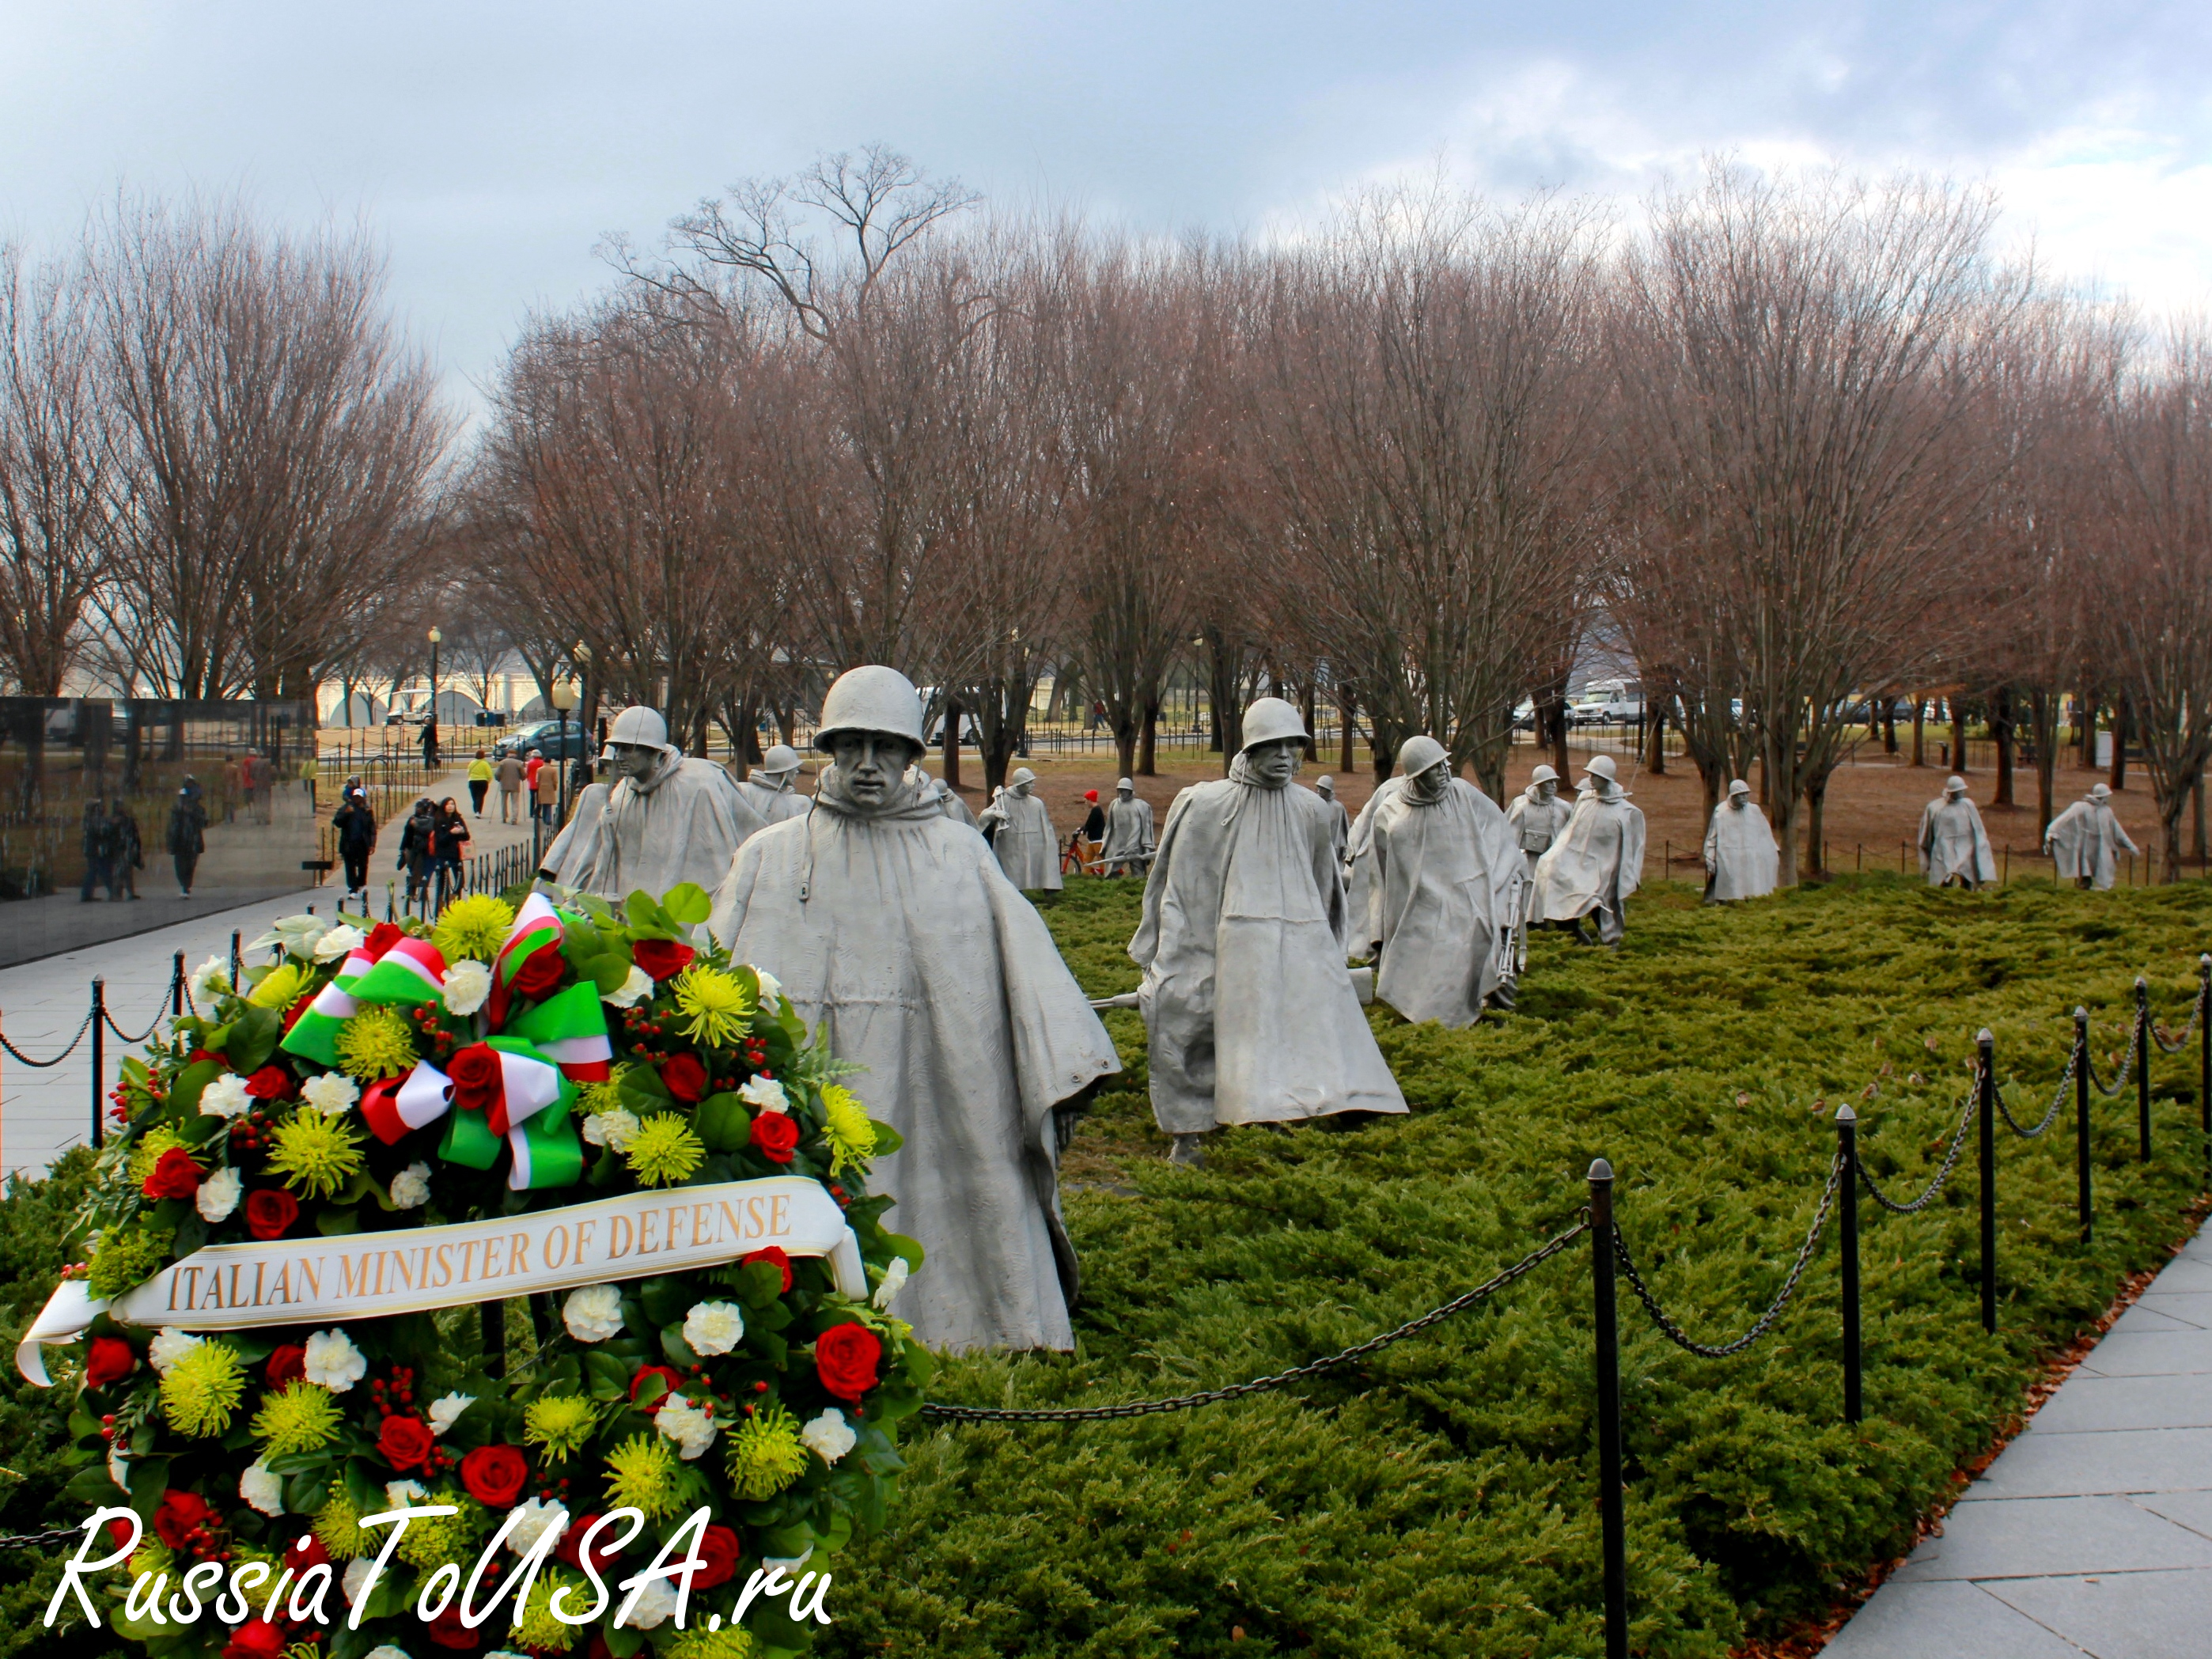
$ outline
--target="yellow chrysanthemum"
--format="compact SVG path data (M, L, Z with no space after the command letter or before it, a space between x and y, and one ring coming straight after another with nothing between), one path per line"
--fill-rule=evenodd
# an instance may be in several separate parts
M161 1540L149 1526L143 1531L139 1546L119 1570L119 1576L125 1580L134 1579L143 1575L156 1575L169 1572L174 1569L173 1555Z
M252 1006L282 1011L287 1010L310 989L313 970L288 960L271 969L250 993L246 1000Z
M674 1513L681 1503L676 1486L679 1471L676 1451L671 1442L660 1437L639 1435L626 1440L608 1456L605 1488L610 1507L634 1506L649 1519L659 1519Z
M550 1609L552 1595L564 1589L570 1592L562 1602L563 1609L573 1616L589 1605L593 1598L582 1575L559 1565L549 1564L533 1583L520 1618L513 1628L513 1639L520 1647L544 1653L564 1653L578 1638L580 1632L559 1620Z
M343 1418L330 1391L318 1384L295 1379L281 1392L267 1396L251 1424L253 1434L266 1443L266 1455L273 1457L320 1449L336 1440Z
M660 1113L644 1119L624 1155L633 1174L641 1184L647 1187L678 1183L697 1170L708 1153L703 1142L684 1118L673 1113Z
M218 1341L202 1341L173 1364L159 1384L161 1404L171 1427L180 1433L198 1437L216 1436L227 1431L245 1387L243 1364L236 1352Z
M102 1234L88 1263L87 1285L94 1296L110 1300L145 1281L168 1264L174 1236L173 1230L134 1227L109 1229Z
M163 1124L155 1127L134 1143L128 1166L128 1177L132 1186L141 1186L153 1172L163 1152L186 1145L184 1139L173 1125Z
M448 963L468 957L489 963L505 942L515 920L515 912L502 900L495 896L480 895L457 899L439 915L431 940Z
M750 1659L756 1650L752 1638L742 1626L728 1625L719 1630L708 1630L703 1625L695 1624L681 1634L672 1646L663 1650L665 1659Z
M406 1534L396 1549L400 1559L426 1571L451 1560L466 1564L475 1553L473 1537L483 1510L472 1500L445 1488L428 1499L431 1505L455 1504L458 1510L454 1515L419 1518L410 1523Z
M877 1143L876 1130L860 1099L842 1085L831 1083L822 1089L826 1119L824 1134L832 1153L832 1173L840 1173L849 1166L863 1164L873 1155Z
M579 1091L578 1103L583 1115L593 1115L623 1107L620 1087L623 1077L631 1068L631 1062L625 1061L614 1064L607 1079L584 1085Z
M323 1504L313 1515L313 1531L329 1555L337 1559L349 1559L374 1552L382 1534L367 1534L357 1526L360 1512L345 1492L342 1485L334 1484Z
M730 1048L748 1029L757 1008L756 996L744 984L732 974L695 963L673 981L671 988L678 1013L687 1020L679 1029L692 1040L709 1047Z
M284 1176L287 1185L313 1198L328 1198L363 1168L361 1132L349 1119L302 1107L273 1132L274 1148L266 1167Z
M530 1402L524 1411L524 1442L543 1447L556 1460L574 1456L589 1441L598 1425L598 1408L591 1399L572 1395L546 1395Z
M417 1056L413 1035L404 1016L395 1009L380 1004L366 1006L343 1023L334 1041L340 1068L359 1081L367 1082L404 1073L414 1066Z
M727 1466L736 1493L747 1501L763 1502L788 1487L806 1470L810 1454L803 1443L799 1421L779 1403L763 1407L728 1436Z

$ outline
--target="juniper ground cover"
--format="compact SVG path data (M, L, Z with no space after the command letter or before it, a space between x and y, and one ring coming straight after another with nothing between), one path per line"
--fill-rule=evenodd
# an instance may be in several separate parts
M1413 1109L1406 1117L1218 1135L1202 1173L1169 1167L1145 1101L1142 1030L1132 1013L1109 1015L1127 1069L1084 1122L1066 1164L1069 1218L1084 1262L1077 1356L949 1361L933 1392L965 1403L1097 1404L1210 1388L1302 1363L1426 1311L1573 1221L1591 1157L1613 1161L1624 1228L1663 1298L1701 1340L1733 1337L1777 1290L1819 1200L1839 1101L1860 1112L1869 1167L1906 1194L1925 1183L1955 1126L1975 1030L1990 1025L2015 1115L2040 1119L2063 1061L2074 1004L2088 1004L2106 1076L2142 971L2168 1024L2185 1020L2198 952L2212 941L2212 894L2201 885L2092 896L2029 886L1966 896L1871 877L1724 910L1698 908L1694 888L1662 885L1636 902L1627 946L1615 957L1540 935L1519 1012L1460 1034L1373 1017ZM1063 1427L918 1427L894 1525L865 1552L839 1558L823 1651L837 1656L1544 1655L1599 1652L1588 1249L1582 1243L1486 1304L1325 1381L1178 1414ZM2136 1163L2133 1096L2096 1103L2097 1239L2075 1239L2068 1121L2039 1142L2001 1137L2002 1333L1979 1332L1972 1156L1928 1214L1864 1217L1868 1421L1842 1425L1833 1233L1777 1332L1744 1357L1711 1362L1672 1349L1623 1295L1632 1594L1639 1652L1705 1656L1826 1604L1843 1579L1906 1545L1916 1517L2017 1411L2037 1360L2096 1317L2125 1272L2161 1261L2203 1185L2193 1054L2154 1059L2157 1158ZM0 1208L0 1294L16 1335L49 1289L82 1169L70 1160L48 1182L17 1182ZM77 1522L40 1391L0 1389L0 1530ZM1070 962L1094 995L1132 988L1135 885L1078 881L1047 912ZM58 1640L38 1629L52 1558L0 1556L0 1654L104 1655L93 1632Z
M1373 1016L1413 1109L1407 1117L1218 1135L1202 1173L1168 1166L1145 1103L1142 1030L1132 1013L1109 1016L1127 1068L1082 1127L1068 1162L1068 1212L1085 1270L1077 1356L957 1360L939 1371L937 1397L976 1404L1095 1404L1206 1389L1282 1369L1362 1340L1451 1297L1572 1221L1593 1156L1614 1163L1623 1229L1669 1309L1703 1341L1733 1338L1777 1291L1814 1212L1833 1148L1832 1109L1847 1099L1860 1115L1868 1167L1905 1196L1923 1186L1957 1121L1977 1028L1990 1025L2013 1112L2031 1127L2050 1101L2082 1001L2108 1078L2141 970L2170 1024L2185 1021L2198 952L2212 942L2212 894L2201 885L2094 896L2029 885L1972 896L1869 876L1733 908L1699 908L1694 887L1662 885L1636 902L1627 945L1617 957L1540 935L1517 1013L1458 1034ZM1588 1249L1581 1244L1492 1301L1326 1382L1173 1415L1066 1426L943 1426L915 1439L896 1525L839 1573L832 1651L850 1655L1562 1655L1600 1652ZM1843 1578L1907 1546L1916 1517L2017 1411L2038 1358L2096 1318L2125 1272L2161 1261L2204 1183L2191 1052L2154 1061L2156 1158L2136 1163L2133 1093L2095 1105L2096 1241L2075 1237L2070 1097L2053 1133L2032 1143L1999 1131L2001 1334L1980 1332L1973 1153L1929 1213L1898 1219L1863 1205L1868 1420L1844 1425L1833 1231L1778 1331L1745 1356L1714 1362L1670 1347L1622 1291L1632 1600L1638 1652L1709 1656L1832 1601ZM1048 912L1064 951L1093 995L1132 988L1135 887L1077 883Z

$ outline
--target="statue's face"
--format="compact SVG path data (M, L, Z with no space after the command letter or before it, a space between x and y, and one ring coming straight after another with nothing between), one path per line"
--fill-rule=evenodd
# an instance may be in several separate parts
M1749 799L1748 795L1744 793L1736 793L1730 796L1729 804L1732 808L1740 811L1746 806Z
M836 733L830 750L851 799L866 808L883 805L891 787L902 776L916 750L909 740L892 734L845 732Z
M649 776L656 764L662 759L664 751L655 746L617 743L609 745L610 758L606 763L609 770L617 779L624 777L641 781Z
M1258 781L1267 787L1279 787L1287 784L1295 773L1301 757L1303 746L1297 739L1283 739L1255 745L1245 751L1245 757Z
M1549 801L1557 798L1559 785L1556 779L1546 779L1537 785L1540 800Z
M1031 793L1034 781L1026 780L1012 785L1011 793L1021 798L1027 798Z
M1448 761L1440 760L1415 775L1411 783L1411 788L1422 800L1433 802L1444 795L1451 773Z
M781 791L792 788L795 776L795 772L770 772L762 771L760 775L772 790Z
M1133 799L1133 790L1130 788L1117 788L1116 793L1117 800L1127 801Z

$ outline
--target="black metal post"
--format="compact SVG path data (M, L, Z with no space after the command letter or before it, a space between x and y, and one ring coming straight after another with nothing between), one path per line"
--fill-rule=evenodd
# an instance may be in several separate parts
M2086 1244L2091 1241L2093 1226L2093 1205L2090 1140L2090 1091L2089 1016L2086 1007L2077 1006L2074 1013L2075 1026L2077 1205L2081 1240Z
M173 980L171 990L172 1018L180 1018L185 1011L185 952L179 949L173 954Z
M229 970L231 988L234 994L242 994L240 981L242 972L241 932L234 929L230 943Z
M2199 1038L2200 1043L2200 1071L2199 1099L2202 1130L2205 1139L2208 1188L2212 1188L2212 952L2200 956Z
M2136 1021L2135 1063L2137 1079L2138 1121L2141 1161L2148 1162L2152 1155L2151 1107L2148 1058L2148 989L2147 981L2139 975L2136 981Z
M1857 1424L1863 1419L1863 1388L1856 1156L1855 1110L1847 1103L1838 1106L1836 1117L1841 1167L1838 1176L1841 1191L1839 1221L1841 1261L1842 1329L1844 1350L1844 1412L1846 1423Z
M1996 1087L1994 1080L1993 1033L1985 1027L1978 1035L1980 1070L1978 1083L1980 1212L1980 1283L1982 1321L1985 1331L1993 1334L1996 1328L1996 1245L1994 1126Z
M103 978L95 975L91 981L90 1012L91 1057L91 1143L95 1151L104 1146L104 1115L103 1111L105 1000Z
M565 824L567 818L568 781L568 762L566 753L566 729L568 712L565 707L559 709L559 760L556 763L561 769L558 776L558 824Z
M1628 1632L1613 1199L1613 1173L1607 1161L1598 1158L1590 1166L1588 1176L1590 1210L1598 1417L1597 1422L1606 1659L1628 1659Z

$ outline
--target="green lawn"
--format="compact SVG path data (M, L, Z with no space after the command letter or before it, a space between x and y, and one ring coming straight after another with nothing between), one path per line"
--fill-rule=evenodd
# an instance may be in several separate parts
M1617 957L1541 936L1518 1013L1458 1035L1374 1017L1413 1109L1406 1118L1218 1136L1205 1172L1169 1167L1143 1095L1142 1030L1130 1013L1109 1016L1129 1070L1085 1123L1067 1162L1068 1209L1085 1272L1077 1357L965 1359L943 1367L936 1397L973 1403L1096 1404L1215 1386L1299 1363L1401 1322L1488 1275L1574 1218L1593 1156L1615 1164L1623 1225L1664 1299L1702 1340L1733 1336L1778 1285L1817 1202L1841 1099L1861 1112L1869 1167L1917 1192L1954 1122L1976 1028L1992 1026L2014 1112L2031 1123L2048 1103L2079 1000L2097 1013L2100 1054L2116 1046L2137 971L2150 975L2159 1011L2179 1024L2212 925L2212 891L2201 885L2092 896L2029 886L1963 896L1868 877L1735 910L1700 909L1686 886L1648 892ZM1587 1251L1582 1245L1477 1310L1317 1384L1175 1415L1070 1427L918 1427L892 1530L839 1563L823 1652L838 1656L1564 1655L1600 1651ZM1703 1361L1665 1345L1632 1301L1623 1305L1632 1598L1639 1652L1708 1656L1825 1604L1840 1579L1906 1546L1915 1516L2017 1409L2036 1361L2106 1307L2123 1273L2162 1261L2201 1186L2193 1054L2155 1060L2159 1158L2135 1163L2133 1097L2098 1103L2096 1245L2075 1239L2071 1133L2000 1143L2002 1335L1978 1330L1972 1161L1929 1213L1901 1221L1863 1206L1869 1421L1843 1426L1832 1243L1776 1334L1743 1358ZM57 1438L31 1389L0 1392L0 1528L81 1519L54 1498ZM1094 994L1130 988L1136 888L1081 881L1048 912L1072 963ZM0 1203L0 1264L18 1328L46 1294L67 1176ZM51 1576L0 1557L0 1653L88 1654L33 1628Z

